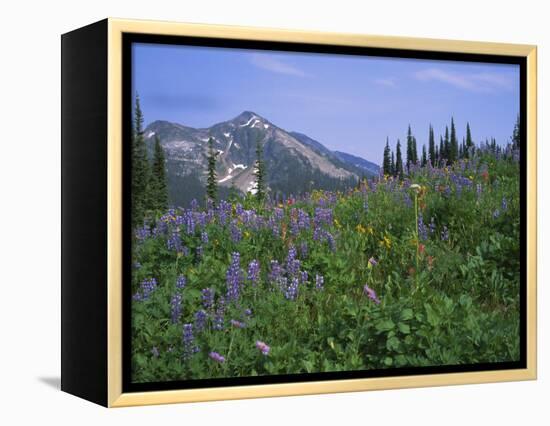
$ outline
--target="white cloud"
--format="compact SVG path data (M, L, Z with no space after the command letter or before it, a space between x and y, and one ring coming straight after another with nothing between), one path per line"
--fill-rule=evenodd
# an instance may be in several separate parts
M393 88L397 87L397 85L394 79L392 78L382 78L374 80L374 83L381 86Z
M296 67L285 62L273 56L266 54L253 54L251 58L251 63L257 67L275 73L303 77L308 76L305 72Z
M417 80L424 81L437 81L449 84L455 87L466 90L478 92L494 92L500 89L508 90L513 88L513 82L508 76L501 74L487 72L479 73L459 73L446 71L439 68L428 68L415 73L414 76Z

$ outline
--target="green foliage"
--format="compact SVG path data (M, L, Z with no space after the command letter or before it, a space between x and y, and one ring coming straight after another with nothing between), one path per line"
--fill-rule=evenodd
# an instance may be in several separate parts
M217 153L213 147L213 139L211 136L208 141L208 152L207 165L208 169L207 172L207 176L206 195L208 199L215 203L217 199L218 188L217 181L216 167L217 159Z
M160 212L164 212L168 207L168 199L167 182L165 164L165 157L164 152L158 137L155 138L152 167L151 170L150 191L151 205L152 210Z
M256 197L233 195L227 220L217 216L195 228L177 225L174 211L159 219L157 230L134 244L133 293L138 295L142 281L155 277L158 285L146 300L132 301L132 378L137 382L349 370L480 363L519 360L520 348L519 293L520 271L520 233L519 164L508 157L491 155L490 148L485 153L477 150L473 158L458 161L444 169L416 168L408 178L419 185L415 209L411 190L405 182L387 175L373 186L365 183L340 192L313 191L310 195L279 205L266 200L264 209L254 212L261 218L250 223L252 214L238 212L257 208ZM309 274L299 285L296 298L289 301L277 283L270 280L271 261L276 260L285 268L290 247L296 247L301 270ZM238 300L226 302L222 329L214 328L216 312L227 293L226 274L235 251L240 254L239 268L243 279ZM321 207L332 210L332 220L321 227L335 238L333 247L324 238L314 238L315 210ZM193 324L194 342L200 350L186 358L183 341L183 324ZM202 290L212 288L216 306L212 309L202 307ZM248 280L248 265L254 260L260 264L258 283ZM172 302L178 293L181 297L181 314L172 322ZM204 331L199 330L195 316L203 308L208 314ZM309 215L308 227L296 228L299 209ZM266 356L256 347L256 341L266 342L271 348ZM217 363L208 356L213 351L225 356L225 362ZM377 293L378 303L364 292L365 284ZM268 225L275 215L275 209L280 209L275 231ZM175 287L180 274L188 280L184 288ZM322 289L316 286L316 275L325 277ZM397 146L396 170L401 162L400 144ZM197 211L192 216L197 224L203 212ZM423 232L418 225L421 212L425 228ZM244 324L243 328L232 325L231 320ZM181 248L173 247L176 234ZM305 243L308 253L301 252Z
M391 152L389 144L389 139L387 138L386 144L384 149L383 158L383 174L388 176L392 175L391 154Z
M131 172L132 176L131 185L131 193L132 225L135 226L143 223L149 204L149 189L150 167L147 155L147 151L143 134L143 115L141 110L139 96L136 95L134 110L134 115L132 137L132 167Z
M266 183L265 164L263 158L263 146L259 138L256 144L256 160L255 169L254 173L255 177L256 198L260 204L264 202L266 195Z

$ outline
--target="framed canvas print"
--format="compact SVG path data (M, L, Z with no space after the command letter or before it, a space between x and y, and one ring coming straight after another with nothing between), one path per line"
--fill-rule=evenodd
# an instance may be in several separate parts
M106 406L119 406L536 379L536 50L534 46L108 19L62 35L62 390Z

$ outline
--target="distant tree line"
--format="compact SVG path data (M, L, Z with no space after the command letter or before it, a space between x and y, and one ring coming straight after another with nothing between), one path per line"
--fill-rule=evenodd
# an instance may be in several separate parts
M382 167L384 175L403 178L405 170L409 168L411 164L418 164L423 167L429 163L435 167L441 167L447 164L452 164L457 160L471 157L475 153L476 146L472 138L471 129L468 122L466 126L466 135L459 144L456 131L453 117L451 119L450 128L446 125L444 136L440 136L438 145L435 141L433 126L429 125L428 144L423 144L422 148L421 157L418 156L417 141L409 124L406 139L406 155L405 164L402 156L401 147L401 143L398 138L395 152L390 148L389 138L386 139L386 143L383 154L383 163ZM513 132L511 140L512 149L518 150L520 146L520 124L518 115ZM485 147L490 150L496 153L503 149L497 144L495 138L485 141Z
M133 121L132 126L132 153L131 176L131 195L132 223L133 227L138 226L143 223L145 219L154 217L156 213L163 212L167 209L168 205L167 179L165 165L165 155L159 139L156 135L155 137L152 156L150 160L143 132L143 123L144 119L140 104L139 96L136 95Z

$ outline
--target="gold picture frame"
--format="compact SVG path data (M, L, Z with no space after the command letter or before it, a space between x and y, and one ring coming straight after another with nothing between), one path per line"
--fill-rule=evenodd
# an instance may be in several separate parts
M118 19L109 18L103 22L100 32L106 32L106 128L106 269L106 360L106 399L99 402L110 407L267 397L436 386L523 380L533 380L537 378L536 312L537 258L537 81L537 46L528 45L350 34L344 34L217 25L194 24ZM526 354L526 368L507 370L481 371L333 380L174 390L123 392L122 278L123 274L123 196L122 192L123 176L122 164L123 104L122 88L123 76L123 35L128 33L168 36L183 36L292 43L308 43L320 45L365 47L451 53L512 56L526 59L526 85L527 179L527 219ZM63 387L69 392L83 395L70 384ZM67 330L66 341L71 342L71 332ZM67 295L67 304L71 301Z

